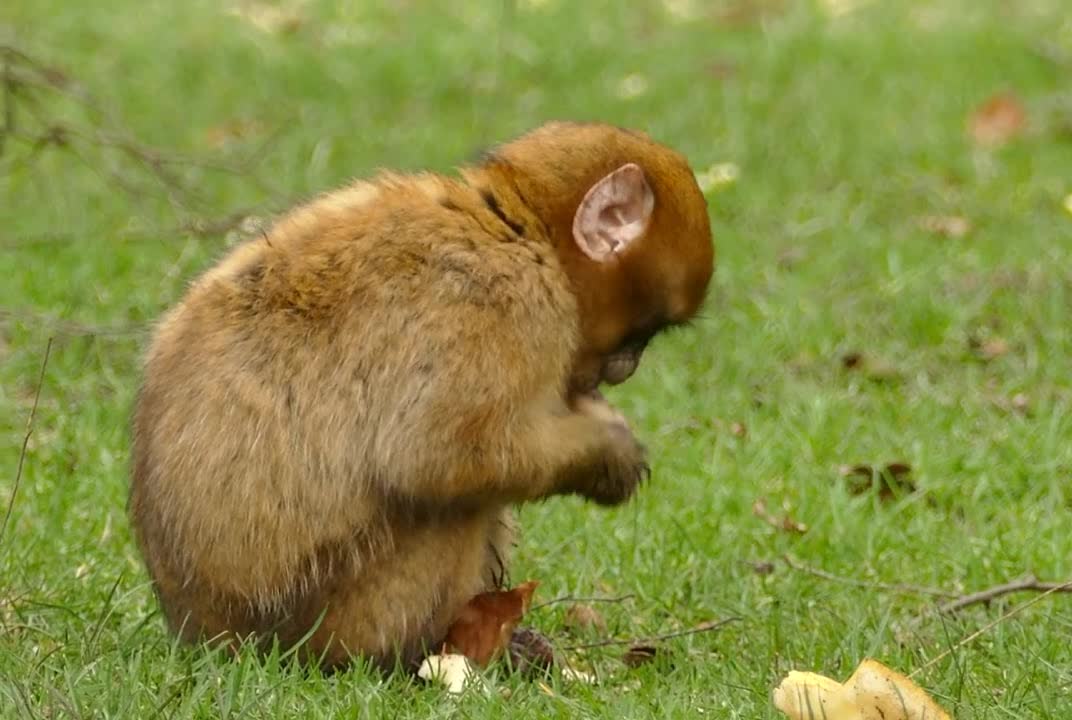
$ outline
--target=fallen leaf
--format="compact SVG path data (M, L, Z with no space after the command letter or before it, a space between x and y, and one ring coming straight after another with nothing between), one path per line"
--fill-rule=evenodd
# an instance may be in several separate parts
M478 594L464 606L448 630L445 646L450 652L463 655L479 666L485 666L497 657L508 647L514 630L527 610L532 596L538 585L538 581L529 581L507 591L495 591Z
M205 130L205 140L210 147L219 148L265 133L265 127L259 122L255 120L240 119L226 121Z
M912 469L909 463L901 461L894 461L880 467L875 467L867 464L843 465L839 467L839 475L849 479L849 492L858 495L869 492L874 486L876 479L879 499L884 501L891 500L917 491L916 485L909 479Z
M803 534L807 532L808 526L793 519L788 514L779 519L770 513L767 508L766 502L763 498L759 498L754 502L752 510L754 515L766 522L773 527L788 532Z
M969 338L969 348L980 359L986 361L991 361L1006 355L1011 349L1009 343L1003 338L995 336L982 339L973 336Z
M754 573L759 576L766 576L772 574L775 569L774 563L769 561L748 562Z
M1011 405L1013 409L1022 414L1028 414L1030 407L1030 402L1028 397L1022 393L1016 393L1011 399Z
M773 692L773 701L776 708L792 720L951 720L950 716L921 688L907 677L874 660L865 659L844 685L824 676L809 672L791 671Z
M607 627L606 621L600 613L594 608L589 605L577 603L570 607L565 616L565 623L567 627L576 630L596 629L600 631L606 631Z
M1018 98L1010 93L1002 93L993 96L980 105L969 117L968 128L970 136L977 145L993 148L1004 145L1022 134L1027 125L1027 113Z
M926 231L938 235L951 238L962 238L972 230L972 224L968 219L958 216L928 216L919 219L919 226Z
M707 64L706 71L708 75L718 80L727 80L737 75L739 71L738 66L732 62L722 61L717 61Z
M554 666L555 662L554 648L549 640L541 633L529 628L515 629L511 635L508 648L510 661L512 668L523 674L544 672Z
M277 34L281 35L294 33L304 25L305 19L303 13L302 3L293 3L291 7L279 6L254 0L247 0L243 2L238 2L229 7L229 14L241 19L266 34Z
M845 354L841 357L842 366L847 369L855 369L861 366L864 360L862 353L853 351Z
M656 647L645 645L638 645L629 648L622 656L622 660L625 665L631 668L635 668L652 661L656 658L658 651Z
M796 266L806 258L807 254L805 250L798 246L791 246L781 250L778 254L776 259L780 268L788 270Z
M900 377L900 372L891 364L881 359L872 357L859 351L851 351L842 355L840 362L844 369L862 373L867 379L877 382L896 380Z
M431 655L425 658L418 670L418 676L427 681L437 681L445 685L448 691L455 694L463 693L467 687L479 686L486 690L487 689L482 677L474 671L469 661L465 656L457 654Z

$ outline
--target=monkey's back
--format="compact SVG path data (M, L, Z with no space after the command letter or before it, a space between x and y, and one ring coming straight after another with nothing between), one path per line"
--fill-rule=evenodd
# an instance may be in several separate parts
M514 233L484 196L468 186L434 176L385 177L324 196L288 214L263 236L240 246L192 285L183 301L163 319L148 350L134 416L131 507L136 534L170 622L191 637L210 631L245 632L264 629L287 615L310 613L344 581L366 582L365 596L341 598L340 604L364 602L370 617L391 611L400 617L402 637L432 636L443 628L426 626L437 608L459 603L478 590L502 543L501 508L462 509L437 503L439 489L447 496L458 454L496 454L497 448L473 428L510 422L518 401L565 383L577 333L577 307L547 238ZM410 584L426 584L421 597L403 601ZM382 624L368 631L385 643L392 629ZM444 552L430 553L436 532L443 538Z

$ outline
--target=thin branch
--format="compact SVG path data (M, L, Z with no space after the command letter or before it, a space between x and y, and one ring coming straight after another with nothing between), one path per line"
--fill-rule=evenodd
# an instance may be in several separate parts
M0 308L0 325L15 323L29 327L40 328L44 327L50 332L57 335L73 337L116 337L133 336L145 331L148 326L131 324L127 325L107 326L101 326L66 320L48 315L31 312Z
M15 82L11 65L11 59L5 55L3 61L2 81L3 85L3 127L0 131L0 156L2 156L8 135L15 132Z
M935 597L956 598L956 593L930 587L905 584L893 584L874 581L867 581L841 576L802 563L785 554L782 559L791 569L823 579L851 586L909 595L926 595Z
M1072 580L1061 582L1044 582L1031 575L1023 578L991 587L983 590L961 596L938 607L936 611L941 614L953 613L975 604L987 603L1004 595L1027 591L1050 593L1072 592Z
M1015 606L994 620L988 623L910 673L908 677L913 677L934 665L995 627L1054 593L1072 591L1072 580L1059 584L1054 584L1039 595L1019 605Z
M715 631L731 623L741 620L739 616L732 616L721 620L706 622L694 628L658 635L638 638L622 639L613 638L591 643L569 646L562 648L567 651L625 645L631 646L638 645L648 645L674 638Z
M0 526L0 541L2 541L12 514L22 475L29 441L33 431L34 422L44 381L47 366L54 338L50 337L47 343L35 392L34 399L27 422L14 481L3 522Z
M621 603L634 598L635 594L626 594L621 596L611 597L588 597L567 595L551 599L533 606L528 610L530 612L553 605L567 602L590 603Z

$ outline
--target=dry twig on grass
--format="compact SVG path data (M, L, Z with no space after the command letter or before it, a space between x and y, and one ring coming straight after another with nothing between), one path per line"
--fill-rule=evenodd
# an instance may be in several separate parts
M568 651L625 645L629 646L650 645L670 639L691 635L716 631L731 623L741 620L738 616L732 616L721 620L706 622L696 627L648 637L620 639L614 638L583 644L564 647L563 650Z
M1000 624L1053 594L1061 592L1072 592L1072 580L1059 584L1048 584L1051 586L1039 595L1019 605L1014 606L997 618L975 631L913 671L907 676L910 678L924 671L978 638ZM1006 587L1012 584L1007 584L997 588ZM983 593L977 593L973 595L980 595Z
M842 584L900 594L915 595L924 595L936 597L957 598L956 593L935 588L906 584L894 584L875 581L866 581L837 575L799 562L788 555L784 555L783 559L787 566L796 571L811 575L826 580Z
M269 132L261 144L245 157L235 162L199 158L162 150L142 143L116 119L117 115L84 86L71 78L69 74L34 58L30 52L11 44L0 43L0 80L2 84L2 125L0 129L0 155L16 146L26 149L24 156L8 161L15 165L27 165L45 148L61 148L127 193L137 197L146 197L162 189L173 207L184 213L196 215L195 208L206 210L207 199L199 192L203 183L183 176L183 168L241 177L269 196L279 198L284 196L254 172L268 145L278 137L278 132ZM45 104L56 99L78 106L85 117L84 123L63 117ZM152 186L145 187L146 175Z
M12 514L22 475L30 438L32 434L37 410L53 342L53 338L50 337L47 343L35 391L32 407L29 415L18 461L16 473L3 522L0 526L0 543L2 541Z
M1019 592L1040 592L1046 594L1072 592L1072 580L1061 582L1042 582L1032 575L1023 578L993 586L989 588L960 596L938 607L935 611L940 614L948 614L953 613L975 604L988 603L1002 596Z
M568 595L554 598L530 607L529 612L550 606L567 602L584 603L602 603L615 604L624 602L634 598L635 594L625 594L625 595L610 597L589 597Z

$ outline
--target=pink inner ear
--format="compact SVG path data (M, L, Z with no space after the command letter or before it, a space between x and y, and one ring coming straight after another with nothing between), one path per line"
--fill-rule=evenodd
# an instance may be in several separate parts
M574 239L580 249L591 259L602 262L624 249L646 232L654 206L654 196L642 169L634 163L628 163L607 175L589 189L576 212L573 225Z

